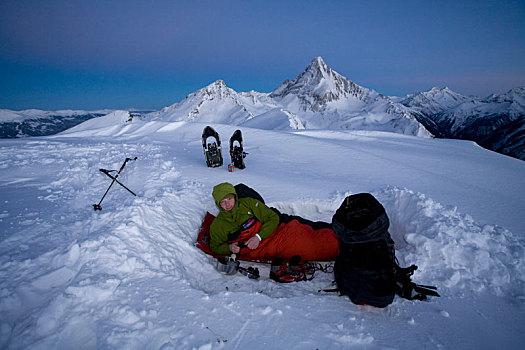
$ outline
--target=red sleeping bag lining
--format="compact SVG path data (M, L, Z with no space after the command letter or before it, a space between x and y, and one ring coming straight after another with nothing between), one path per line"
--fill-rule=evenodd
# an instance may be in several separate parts
M300 223L295 219L287 223L281 223L272 234L270 237L261 241L259 246L256 250L251 250L247 248L242 248L240 254L237 254L237 259L241 260L263 262L270 262L278 258L290 258L295 255L300 255L304 261L331 261L335 260L339 245L338 238L332 229L326 228L315 230L311 227L305 224ZM200 229L195 245L204 252L215 257L221 256L212 252L210 248L210 225L216 217L207 212Z

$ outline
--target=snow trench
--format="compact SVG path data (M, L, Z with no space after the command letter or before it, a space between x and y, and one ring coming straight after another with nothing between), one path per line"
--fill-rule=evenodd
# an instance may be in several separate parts
M100 213L102 227L95 227L89 238L71 247L66 256L75 256L84 263L76 263L81 267L77 273L70 269L71 263L56 267L63 272L53 272L66 280L78 278L84 269L90 268L89 276L103 270L105 275L114 276L118 281L128 277L145 278L152 276L166 277L186 281L188 285L205 293L218 293L224 290L224 277L214 270L215 261L193 246L200 224L207 210L214 212L215 208L203 198L208 198L209 190L197 184L181 183L164 193L150 198L136 198L132 205L117 213ZM524 275L520 267L524 253L523 242L501 227L477 224L471 217L457 212L456 208L446 208L420 193L398 188L386 188L373 194L384 204L390 220L390 232L396 244L396 254L402 266L415 264L419 267L413 279L423 284L436 284L442 293L461 293L465 291L480 291L487 289L500 295L520 296L523 290ZM332 200L267 203L286 213L302 216L311 220L331 221L331 217L346 195L338 194ZM244 280L234 281L238 276L230 280L236 290L254 292L265 289L265 294L272 296L274 289L280 298L290 291L283 291L281 286L274 286L268 291L256 282L251 285ZM314 291L319 286L312 282L312 287L302 291L294 290L291 295L307 291ZM267 266L258 264L262 275L267 273ZM328 284L332 276L326 276L319 280ZM52 280L56 278L51 275L45 278ZM71 257L64 260L72 261Z
M287 300L306 299L319 295L318 290L331 285L333 274L317 272L314 281L285 285L268 280L269 266L255 263L261 272L261 280L250 280L241 275L223 276L215 270L215 261L193 245L206 210L216 214L209 187L199 182L182 179L173 161L162 160L163 147L127 145L128 149L145 160L144 165L130 166L122 180L133 189L141 181L144 185L138 198L117 190L110 194L102 212L86 211L78 218L79 207L100 196L86 192L90 188L105 188L108 179L84 170L98 164L120 165L122 151L110 151L102 144L91 146L88 152L71 157L70 163L50 183L40 185L41 200L49 204L45 211L59 205L63 212L47 214L46 219L25 232L21 239L14 236L4 237L0 267L5 278L0 281L0 311L3 316L0 322L0 347L23 348L31 344L36 348L98 348L122 348L132 344L132 348L159 348L170 341L191 349L192 339L184 337L198 328L212 338L220 338L205 326L209 313L229 312L234 319L240 317L243 307L256 306L252 314L279 315ZM455 208L445 207L424 195L405 188L387 187L373 193L385 207L390 219L390 232L396 244L396 254L402 266L413 264L420 266L413 278L417 283L435 285L443 296L486 290L502 295L523 299L524 281L523 268L524 242L501 227L477 224L470 216L459 213ZM286 213L314 220L328 221L348 193L336 193L329 199L305 199L288 202L267 203ZM14 162L41 162L44 175L48 164L54 164L67 145L53 144L47 155L44 142L38 151ZM332 337L345 344L364 345L374 342L374 337L365 331L341 336L342 330ZM238 305L231 301L231 293L247 294L250 300L255 296L263 301ZM263 307L265 297L274 300L273 307ZM173 319L182 324L177 326L179 336L173 333ZM28 216L33 224L39 222L39 215ZM241 345L242 335L232 340ZM5 248L20 246L20 251ZM222 299L225 305L217 306Z

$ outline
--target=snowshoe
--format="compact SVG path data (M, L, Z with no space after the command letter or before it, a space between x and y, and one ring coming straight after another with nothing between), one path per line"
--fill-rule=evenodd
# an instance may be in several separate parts
M288 283L300 281L311 280L313 277L313 271L307 271L310 273L307 275L301 258L299 255L295 255L289 260L281 258L274 260L271 265L270 274L270 278L277 282L284 283Z
M303 261L300 255L294 255L288 263L288 267L292 275L302 276L302 280L312 280L316 269L314 264L309 263Z
M240 130L236 130L230 139L230 152L231 162L236 168L241 169L245 169L244 158L246 157L247 153L243 151L243 143L242 134ZM233 144L237 141L236 145Z
M206 162L208 167L218 167L223 165L223 160L219 135L212 127L206 126L203 132L202 137L202 143L204 151ZM207 143L207 139L211 137L215 138L215 141Z

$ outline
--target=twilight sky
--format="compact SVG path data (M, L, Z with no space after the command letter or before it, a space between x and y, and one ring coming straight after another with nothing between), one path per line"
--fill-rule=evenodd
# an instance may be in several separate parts
M0 0L0 108L16 110L35 108L47 110L121 108L159 109L180 101L187 95L219 79L238 92L251 90L270 92L286 79L292 79L304 70L314 57L321 56L331 68L358 84L387 95L401 95L446 86L459 93L484 97L492 93L503 93L514 87L525 85L525 1L425 0L403 1L357 0L353 1L219 0L214 1L198 0Z

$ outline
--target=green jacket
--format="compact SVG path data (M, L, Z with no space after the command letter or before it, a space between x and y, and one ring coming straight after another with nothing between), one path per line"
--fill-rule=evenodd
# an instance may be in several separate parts
M238 230L244 222L250 218L254 217L262 223L259 235L261 239L267 239L279 225L279 216L272 210L263 203L253 198L238 198L234 186L229 183L222 183L214 187L212 194L216 204L220 211L210 227L210 248L215 254L231 254L228 243L228 235ZM231 211L227 211L221 208L219 202L229 194L235 194L235 204Z

